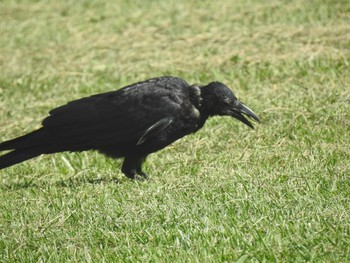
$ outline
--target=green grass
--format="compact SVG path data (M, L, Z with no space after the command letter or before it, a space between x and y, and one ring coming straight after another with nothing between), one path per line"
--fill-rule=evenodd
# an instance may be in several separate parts
M196 134L187 137L148 158L145 168L152 178L144 183L129 181L120 172L120 161L110 160L94 152L75 154L64 153L41 157L0 171L0 261L7 262L306 262L350 262L350 150L349 146L350 124L350 5L347 0L277 1L156 1L0 1L0 142L36 129L49 110L70 100L100 92L113 90L128 84L151 77L171 74L185 78L189 83L206 83L213 80L222 81L232 88L238 97L261 116L262 122L253 132L242 124L229 118L213 118Z

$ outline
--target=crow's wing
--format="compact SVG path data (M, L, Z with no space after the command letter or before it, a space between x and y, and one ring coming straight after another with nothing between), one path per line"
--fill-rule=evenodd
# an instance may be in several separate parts
M57 143L69 143L73 147L95 147L118 143L133 142L136 144L141 144L150 137L154 136L166 128L179 113L186 98L182 88L178 86L171 87L166 88L149 83L144 83L143 85L131 86L125 88L117 91L96 95L71 102L55 109L50 112L50 116L43 121L43 127L58 140Z
M138 140L137 145L139 145L146 141L149 138L151 138L155 136L165 129L166 128L172 123L173 119L172 117L165 117L158 121L147 129L143 134L141 138Z

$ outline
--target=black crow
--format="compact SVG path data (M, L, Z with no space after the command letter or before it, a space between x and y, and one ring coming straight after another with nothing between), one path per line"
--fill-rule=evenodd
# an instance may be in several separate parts
M244 117L244 115L259 122L259 117L251 110L236 98L233 92L225 85L219 82L212 82L204 86L190 85L182 79L170 76L164 76L147 80L130 85L115 91L95 95L73 101L50 111L50 115L43 120L41 128L23 136L0 143L0 151L12 150L0 157L0 170L40 155L68 151L73 152L77 151L96 150L108 156L115 158L125 157L121 170L128 178L146 178L147 176L142 170L142 165L147 155L157 151L186 135L198 131L204 124L209 117L219 115L232 116L252 128L252 124Z

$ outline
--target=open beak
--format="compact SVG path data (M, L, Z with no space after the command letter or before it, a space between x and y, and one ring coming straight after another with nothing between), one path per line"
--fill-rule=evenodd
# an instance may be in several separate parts
M246 117L248 117L252 120L254 120L258 122L260 122L260 120L258 116L249 108L247 106L240 102L238 102L238 104L232 111L230 115L235 118L239 120L253 129L254 129L253 125L250 123Z

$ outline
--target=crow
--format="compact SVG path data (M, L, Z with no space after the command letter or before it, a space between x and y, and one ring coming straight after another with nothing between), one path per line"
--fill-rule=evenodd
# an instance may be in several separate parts
M236 98L233 92L225 84L215 81L203 86L197 85L190 85L183 79L171 76L163 76L142 81L117 90L75 100L49 111L49 116L44 119L41 128L20 137L0 143L0 151L11 150L0 157L0 169L8 167L43 154L48 154L66 151L73 152L79 152L89 150L96 150L112 158L124 158L121 170L128 178L137 179L147 178L147 174L142 169L142 165L148 155L165 147L184 136L197 131L202 128L208 118L212 116L232 116L252 128L254 128L245 116L256 121L260 122L259 117L250 109Z

